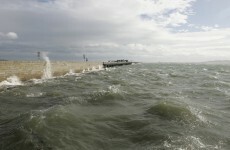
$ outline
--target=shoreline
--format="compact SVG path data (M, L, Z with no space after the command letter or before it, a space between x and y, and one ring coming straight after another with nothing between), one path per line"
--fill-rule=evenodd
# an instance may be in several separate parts
M22 81L26 81L32 79L41 79L44 73L44 71L46 67L46 61L45 61L39 60L41 61L0 61L0 82L5 80L9 77L12 76L16 76ZM93 67L98 68L100 64L101 66L103 62L86 62L68 61L52 61L51 63L50 61L51 67L51 72L54 78L55 77L65 75L65 74L70 72L70 70L74 73L79 73L83 71L85 69L92 69Z

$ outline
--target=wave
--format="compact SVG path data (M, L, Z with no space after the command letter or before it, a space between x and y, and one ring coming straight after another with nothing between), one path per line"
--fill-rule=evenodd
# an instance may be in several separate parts
M92 94L87 95L86 99L88 103L96 105L116 105L120 103L118 102L124 100L123 93L120 91L119 86L111 85L113 86L109 86L107 90L103 90L97 91Z
M216 141L210 144L205 143L200 137L198 137L191 135L186 135L188 136L184 136L177 138L179 137L169 137L169 140L164 141L164 143L163 145L165 149L170 149L168 150L175 149L189 149L193 150L197 149L208 150L212 149L213 150L217 150L222 148L222 144L221 141Z
M67 149L164 149L168 150L175 149L222 149L220 141L229 149L228 127L229 119L229 86L229 76L220 74L217 79L207 78L206 73L197 69L196 66L187 71L187 65L184 72L181 68L168 69L162 65L156 65L151 68L152 64L146 70L144 66L127 66L114 68L99 72L85 72L88 74L76 74L72 71L66 76L44 80L41 79L37 80L24 82L26 86L15 88L12 90L4 90L0 96L2 107L0 111L0 149L63 149L64 146ZM207 65L208 73L212 71ZM194 69L199 71L194 74ZM36 83L45 83L43 84L33 84Z
M173 78L189 78L187 75L174 72L170 73L169 72L169 76Z
M0 142L1 148L6 149L41 149L48 148L48 145L46 144L46 140L39 134L34 131L34 130L38 124L34 122L31 122L30 116L27 112L26 114L22 114L14 118L6 120L5 121L0 123L1 128L0 131Z
M196 121L197 118L196 117L188 108L181 106L176 105L168 102L161 102L151 107L147 110L148 113L159 116L160 118L168 120L172 120L181 121L186 123L190 123Z

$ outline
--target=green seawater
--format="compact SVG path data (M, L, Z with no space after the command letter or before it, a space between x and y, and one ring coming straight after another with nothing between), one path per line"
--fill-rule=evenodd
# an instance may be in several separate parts
M226 65L182 64L160 64L139 64L114 68L86 73L38 81L29 81L20 86L4 86L0 87L0 150L129 150L216 150L226 150L230 149L230 66Z

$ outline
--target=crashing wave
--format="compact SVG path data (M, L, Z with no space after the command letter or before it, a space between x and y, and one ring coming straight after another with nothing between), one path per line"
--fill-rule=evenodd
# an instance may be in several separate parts
M7 79L1 82L0 83L0 87L5 86L16 86L23 85L23 84L17 76L14 75L7 78Z

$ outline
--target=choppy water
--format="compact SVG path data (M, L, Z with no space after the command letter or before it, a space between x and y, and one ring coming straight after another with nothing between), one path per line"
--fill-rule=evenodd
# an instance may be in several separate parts
M178 150L204 150L221 149L226 150L230 149L230 66L218 65L184 64L138 64L89 73L46 80L42 82L33 83L32 81L25 83L21 86L17 86L13 88L2 87L0 90L0 150L73 150L77 149L82 150L113 149L118 150L126 149L149 150L156 149L169 150L173 149Z

